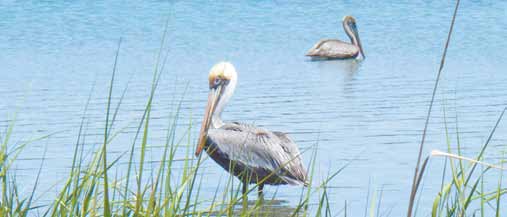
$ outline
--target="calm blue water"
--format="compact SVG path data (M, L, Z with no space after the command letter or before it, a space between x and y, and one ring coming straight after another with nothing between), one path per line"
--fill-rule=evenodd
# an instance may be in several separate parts
M16 165L18 180L24 183L21 190L30 191L46 145L47 151L40 193L48 189L51 196L58 191L51 186L62 181L71 164L72 153L88 96L91 92L91 101L86 116L86 147L91 150L101 143L105 116L107 90L118 40L123 38L118 67L118 79L113 103L117 102L124 87L129 85L114 129L122 131L110 147L111 155L118 155L128 150L146 102L157 57L167 20L167 43L163 50L169 54L154 106L149 160L156 161L173 110L188 85L183 101L179 131L183 132L192 121L191 139L195 142L207 97L207 74L210 67L218 61L227 60L235 64L239 74L239 82L236 93L224 114L224 119L253 123L274 130L289 132L303 150L318 144L318 164L315 177L320 180L349 161L356 159L331 182L330 198L338 213L346 199L353 217L363 215L368 187L382 195L381 214L405 215L417 152L428 104L454 5L453 1L242 1L228 3L212 1L147 1L129 2L117 0L106 2L64 1L1 1L0 7L0 125L3 130L17 112L14 143L55 132L49 139L29 144ZM446 149L444 125L444 106L451 130L451 142L455 144L455 116L459 123L460 139L467 156L473 156L483 143L507 100L506 52L507 19L505 13L507 1L462 1L429 129L425 154L434 149ZM341 17L349 14L355 16L367 59L361 63L346 61L311 62L303 55L320 38L346 38L341 26ZM422 215L426 214L439 187L443 160L437 158L430 162L420 203ZM203 184L203 199L212 197L220 179L224 182L229 176L211 160L206 165L206 176L212 177ZM267 187L268 197L274 194L289 207L299 198L299 187ZM497 163L497 153L505 149L507 124L501 124L492 142L488 162ZM486 186L493 189L497 186L495 181ZM495 171L490 174L494 179L499 173ZM306 163L311 157L305 153Z

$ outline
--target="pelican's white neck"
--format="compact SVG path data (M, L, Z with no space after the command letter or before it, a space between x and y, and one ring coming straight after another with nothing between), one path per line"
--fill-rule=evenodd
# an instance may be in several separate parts
M229 81L228 84L224 85L223 88L222 93L219 98L214 112L212 118L212 123L213 128L219 128L224 125L224 123L221 118L221 115L225 107L232 96L235 90L235 89L237 82L237 75L235 71L234 72L232 76L231 76Z

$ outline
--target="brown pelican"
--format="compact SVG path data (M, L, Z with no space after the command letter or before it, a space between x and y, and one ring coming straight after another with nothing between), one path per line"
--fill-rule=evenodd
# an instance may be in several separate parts
M292 185L307 185L307 173L303 165L299 150L296 144L288 137L286 133L271 131L251 125L234 122L230 123L224 123L221 118L221 114L228 101L233 94L237 83L237 74L233 65L227 62L221 62L212 67L209 74L209 92L208 101L200 132L198 143L195 155L199 156L203 148L213 160L230 173L237 177L242 181L243 187L243 195L246 195L248 184L252 183L258 185L258 190L259 196L262 196L264 184L277 185L289 184Z
M360 57L365 58L361 43L359 37L358 33L355 19L351 16L345 16L343 19L343 27L347 35L350 39L351 43L344 42L340 40L334 39L325 39L321 40L312 47L305 56L310 56L314 58L341 59L356 58Z

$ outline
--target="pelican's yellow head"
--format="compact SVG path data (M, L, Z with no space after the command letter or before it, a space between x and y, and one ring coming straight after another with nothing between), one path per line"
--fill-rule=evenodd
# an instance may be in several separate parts
M197 157L202 151L205 146L210 125L212 125L216 128L220 126L221 121L219 119L220 114L225 106L225 105L233 93L237 82L237 75L236 71L234 67L231 63L227 62L221 62L214 65L211 69L208 76L209 85L209 89L208 102L206 107L204 116L200 132L197 147L195 153Z
M231 80L235 80L237 76L237 74L235 68L231 63L227 62L222 62L215 64L211 69L208 77L209 83L209 87L210 89L215 88L219 85L221 85L228 84Z

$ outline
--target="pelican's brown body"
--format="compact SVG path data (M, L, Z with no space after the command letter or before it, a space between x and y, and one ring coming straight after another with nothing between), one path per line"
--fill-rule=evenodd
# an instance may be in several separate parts
M306 185L307 176L306 171L302 164L302 160L298 149L294 142L289 138L287 134L280 132L273 132L251 125L235 122L230 123L226 123L218 129L210 129L207 138L206 143L204 148L209 156L223 168L239 179L244 183L257 184L262 188L263 184L276 185L283 185L287 184L296 185Z
M320 57L332 59L342 59L355 58L359 55L360 49L356 46L352 44L335 39L323 39L317 43L310 49L306 55L312 57Z

